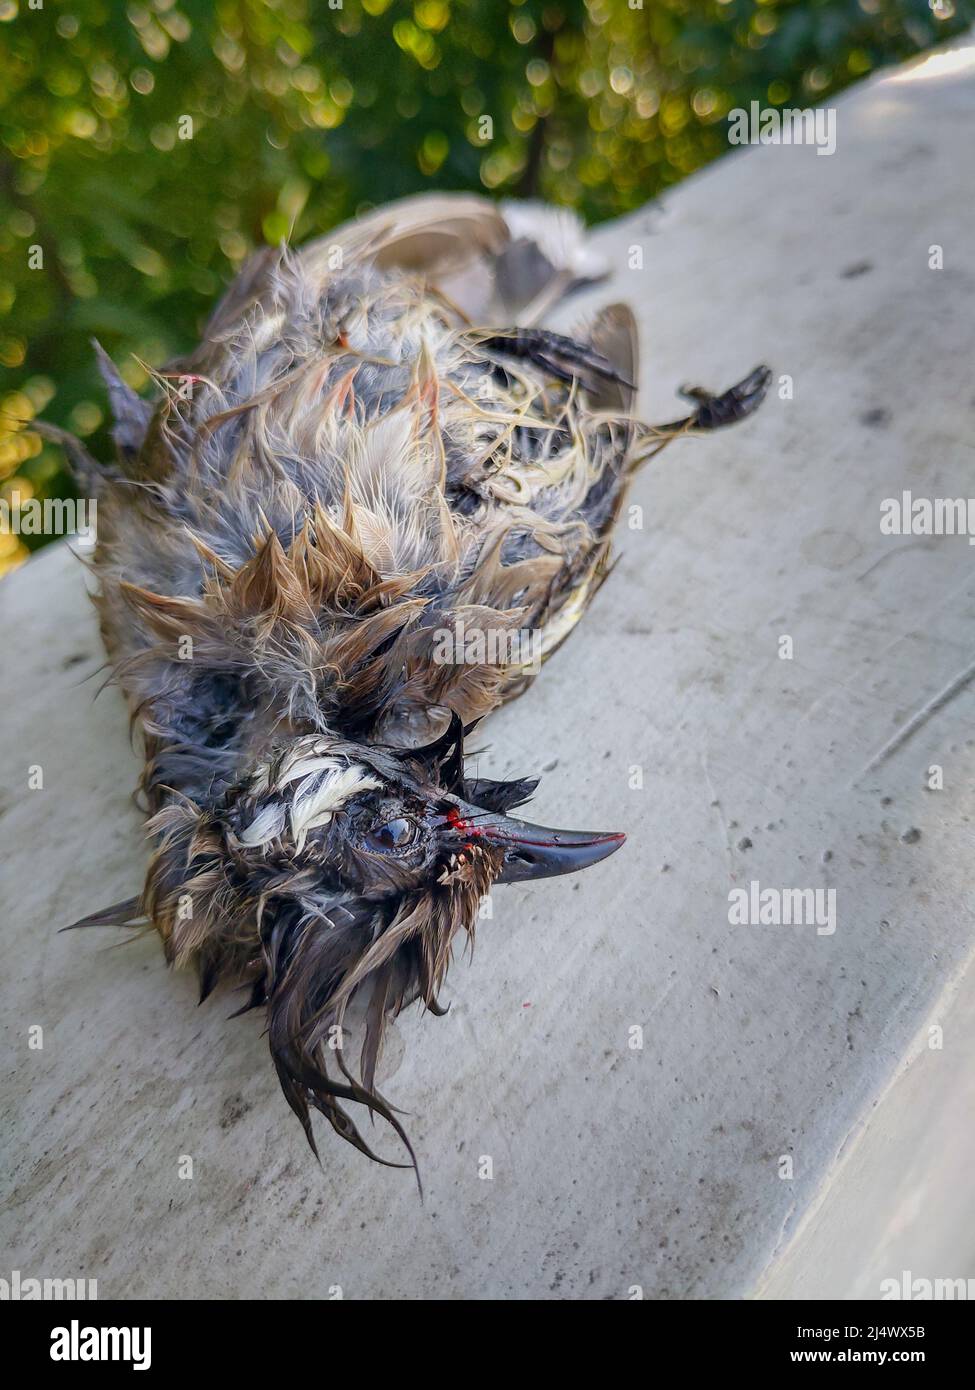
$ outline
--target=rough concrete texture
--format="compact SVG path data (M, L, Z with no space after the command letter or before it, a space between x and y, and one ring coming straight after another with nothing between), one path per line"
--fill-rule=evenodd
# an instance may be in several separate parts
M762 359L794 380L794 400L773 394L755 421L711 439L679 442L634 487L645 525L620 534L621 563L580 630L528 696L489 722L482 770L544 775L535 805L540 821L629 831L623 852L579 877L498 890L472 965L458 959L448 980L448 1017L404 1016L385 1092L407 1112L427 1191L421 1205L411 1175L378 1168L322 1132L323 1172L315 1165L275 1083L256 1016L226 1021L237 999L224 995L197 1009L193 979L168 974L153 939L112 948L113 931L56 935L58 925L138 890L145 857L139 816L128 798L138 772L117 693L93 699L101 656L79 564L54 547L0 585L7 660L2 674L4 899L3 1266L32 1275L97 1277L101 1297L321 1297L548 1298L703 1297L806 1292L875 1296L886 1273L972 1274L972 1222L941 1220L932 1246L929 1202L951 1213L959 1194L927 1182L912 1144L935 1127L971 1162L972 1134L956 1113L967 1050L945 1007L971 954L975 556L965 539L882 536L880 502L891 495L968 496L975 434L972 57L971 49L860 87L838 103L837 154L774 146L734 154L651 209L597 233L616 273L585 304L628 298L643 321L643 414L672 419L674 387L688 379L723 388ZM837 929L730 925L728 891L755 878L762 886L836 889ZM828 1216L840 1183L861 1244L836 1254L847 1227ZM877 1103L892 1160L870 1163ZM924 1111L903 1090L920 1064L929 1077ZM941 1052L920 1045L930 1022L947 1024ZM26 791L29 764L44 766L44 791ZM944 790L925 788L929 765L944 766ZM28 1027L43 1025L44 1050L28 1049ZM944 270L929 269L931 245L944 246ZM632 245L643 246L645 269L627 268ZM180 1155L193 1156L193 1180L178 1177ZM780 636L792 636L795 659L779 659ZM479 1156L492 1156L494 1179L479 1178Z

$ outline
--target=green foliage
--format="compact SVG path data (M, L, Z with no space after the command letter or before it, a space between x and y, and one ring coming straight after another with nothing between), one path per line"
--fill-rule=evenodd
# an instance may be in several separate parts
M72 3L0 0L0 255L0 361L8 370L0 446L0 480L45 496L70 493L59 459L27 426L37 412L88 437L93 453L109 456L100 387L87 340L97 335L136 387L146 380L137 358L157 364L190 345L218 291L256 244L304 238L371 204L430 187L535 195L577 207L591 221L625 212L727 150L727 111L748 104L809 106L887 62L902 59L972 23L974 0L900 0L559 0L132 0L78 0ZM30 247L42 248L43 268L29 268Z

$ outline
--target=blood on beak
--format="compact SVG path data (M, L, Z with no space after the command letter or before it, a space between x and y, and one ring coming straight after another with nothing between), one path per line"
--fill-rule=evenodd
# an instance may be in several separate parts
M484 812L462 803L447 819L454 835L469 843L480 839L504 850L504 866L494 882L507 883L531 880L572 873L599 862L618 850L625 841L625 834L559 830L539 826L511 817Z

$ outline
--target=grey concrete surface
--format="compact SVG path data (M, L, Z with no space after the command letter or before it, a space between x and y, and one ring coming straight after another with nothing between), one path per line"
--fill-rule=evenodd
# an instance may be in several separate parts
M2 1264L25 1275L97 1278L101 1297L227 1297L572 1298L792 1296L807 1292L873 1297L886 1274L966 1275L972 1268L971 1204L957 1189L974 1140L962 1082L971 1052L955 1013L971 995L975 664L975 553L963 537L883 536L880 503L889 496L968 497L975 439L972 50L862 86L838 102L836 155L801 147L746 149L681 186L664 203L597 233L616 273L585 304L628 298L642 319L644 416L673 418L675 386L688 379L723 388L762 359L794 381L792 401L773 394L755 421L709 440L679 442L635 484L644 527L620 532L621 563L583 626L528 695L486 726L483 770L545 773L535 805L540 821L628 830L624 851L581 877L498 890L471 964L458 959L448 980L448 1017L404 1016L385 1092L407 1111L427 1190L421 1205L410 1175L374 1167L323 1133L320 1171L279 1094L255 1017L226 1021L236 1000L224 995L197 1009L192 979L168 974L152 939L116 946L113 931L56 935L56 927L139 888L145 856L139 817L128 797L138 771L117 694L93 698L101 656L78 562L56 547L1 583L4 890ZM764 887L836 889L836 927L731 925L727 893L755 879ZM844 1243L843 1210L860 1212L856 1243ZM946 1025L940 1052L921 1043L931 1022ZM44 766L44 790L27 791L29 765ZM943 790L926 788L931 764L944 767ZM939 1169L935 1153L952 1144L960 1159ZM931 245L944 247L944 270L929 269ZM44 1027L43 1050L28 1048L30 1026ZM642 245L645 269L629 269L631 246ZM193 1156L194 1178L179 1178L180 1156ZM794 659L779 659L781 636L793 638ZM492 1156L494 1178L478 1177L481 1155ZM913 1075L927 1101L902 1093Z
M955 1288L943 1297L971 1299L975 1294L975 1191L971 1178L975 1162L972 1127L975 1114L975 982L971 968L952 979L914 1041L891 1083L855 1139L842 1154L787 1249L768 1271L758 1293L765 1299L875 1299L932 1298L938 1281L951 1281ZM974 905L970 894L960 909L970 914Z

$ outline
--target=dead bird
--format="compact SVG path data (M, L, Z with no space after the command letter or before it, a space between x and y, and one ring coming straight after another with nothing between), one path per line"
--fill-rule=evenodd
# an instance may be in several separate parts
M721 396L691 389L691 413L664 426L646 427L633 416L638 345L632 311L615 303L574 338L538 326L556 299L603 273L571 214L533 206L499 207L475 197L431 195L384 207L295 251L270 247L251 258L213 314L198 350L154 374L160 397L154 405L134 394L96 344L114 415L115 463L98 465L76 440L56 429L85 493L98 499L97 608L112 669L143 740L151 858L142 894L75 925L148 923L159 932L171 965L197 964L204 999L221 979L246 987L246 1009L264 1008L271 1054L283 1091L317 1154L310 1115L318 1110L343 1138L376 1159L345 1106L358 1105L389 1122L416 1160L400 1121L375 1084L386 1021L416 999L434 1012L457 932L473 937L481 900L495 884L562 874L594 864L621 847L623 834L548 830L513 815L538 784L467 776L463 736L482 716L522 691L577 624L607 574L611 534L634 470L674 437L744 419L764 397L770 373L762 366ZM501 645L501 658L444 658L444 637L465 631L537 635L534 651ZM357 1071L340 1046L351 1002L361 1005L365 1029Z

